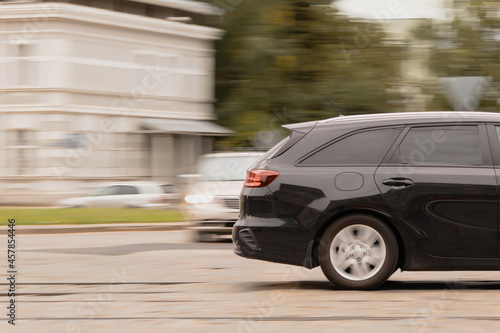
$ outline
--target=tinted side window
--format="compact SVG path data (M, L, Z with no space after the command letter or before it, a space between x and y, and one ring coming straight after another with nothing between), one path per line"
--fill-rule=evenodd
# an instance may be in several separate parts
M453 127L420 127L411 129L401 143L398 152L400 162L404 164L423 165L479 165L482 163L480 145L479 131L477 126L455 126Z
M119 190L119 186L111 186L103 189L98 192L94 195L100 196L115 195L116 195Z
M132 186L119 186L118 195L127 195L138 194L138 191L136 187Z
M500 142L500 126L495 126L496 131L499 142Z
M380 164L383 158L390 146L400 133L401 129L389 128L385 129L373 130L354 134L332 144L323 149L302 161L300 165L334 165L338 164L342 165L351 164Z

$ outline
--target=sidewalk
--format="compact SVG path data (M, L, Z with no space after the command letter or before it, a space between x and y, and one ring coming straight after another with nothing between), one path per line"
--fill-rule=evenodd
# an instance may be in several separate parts
M16 235L37 234L52 234L75 233L111 232L130 232L153 231L166 231L183 230L189 228L189 223L185 222L170 222L166 223L123 223L101 224L75 225L20 225L16 226ZM0 235L6 235L8 227L3 225L0 229Z

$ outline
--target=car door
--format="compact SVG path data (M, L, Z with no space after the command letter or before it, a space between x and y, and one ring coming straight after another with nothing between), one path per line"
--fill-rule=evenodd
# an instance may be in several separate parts
M464 124L453 126L431 125L407 127L376 172L375 180L386 202L423 250L431 255L445 257L462 257L466 258L495 257L497 249L498 193L496 175L492 165L492 159L485 124Z
M488 136L491 148L492 154L493 163L497 181L497 184L500 184L500 123L496 123L494 124L488 124L487 126ZM500 241L499 243L499 248L497 252L497 256L500 256ZM500 217L500 197L499 199L499 219ZM498 229L500 233L500 223L498 225L499 227ZM500 196L500 189L498 193Z

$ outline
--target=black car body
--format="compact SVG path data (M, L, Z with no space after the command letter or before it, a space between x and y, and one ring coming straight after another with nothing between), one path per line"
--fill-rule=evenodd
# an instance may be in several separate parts
M249 175L240 197L240 218L232 230L237 254L246 257L313 268L320 265L328 278L340 287L365 289L379 287L398 267L402 270L496 270L500 268L499 234L500 114L473 112L421 112L339 117L327 120L284 126L293 132L290 136L272 149L249 169ZM372 244L368 245L359 240L364 237ZM383 263L376 261L384 255Z

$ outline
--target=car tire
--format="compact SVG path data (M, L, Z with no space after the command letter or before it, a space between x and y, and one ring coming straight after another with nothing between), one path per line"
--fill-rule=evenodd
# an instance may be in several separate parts
M382 285L397 270L398 254L398 246L397 241L391 229L381 221L373 216L357 214L341 218L327 228L320 241L319 256L320 265L326 277L339 288L346 289L374 289Z

